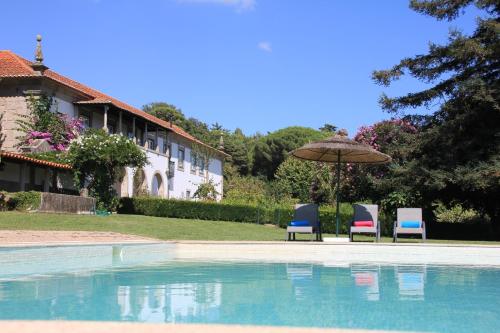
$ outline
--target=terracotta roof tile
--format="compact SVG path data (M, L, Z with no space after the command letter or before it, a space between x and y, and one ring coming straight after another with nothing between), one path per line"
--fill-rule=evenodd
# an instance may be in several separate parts
M35 164L56 168L63 169L72 169L71 165L42 160L38 159L27 156L19 153L9 152L1 152L0 154L2 158L14 159L17 160L29 162Z
M76 102L78 104L98 104L109 103L120 109L127 111L133 114L172 131L188 140L205 146L213 149L221 154L228 156L226 153L213 148L205 143L197 139L176 125L172 125L168 122L160 119L152 115L96 90L64 76L57 73L47 68L42 76L71 88L89 97L89 100L84 100ZM17 55L10 51L0 51L0 77L20 77L39 76L31 67L32 63L22 57Z

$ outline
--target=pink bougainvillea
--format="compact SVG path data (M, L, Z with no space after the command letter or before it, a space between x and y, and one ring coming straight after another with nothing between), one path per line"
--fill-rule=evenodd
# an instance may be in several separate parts
M58 115L59 120L62 126L56 126L53 128L62 128L55 133L38 131L34 130L27 133L24 141L26 145L27 144L32 144L34 140L40 139L48 142L53 150L58 151L64 151L68 149L70 142L78 137L84 128L81 119L70 119L65 115ZM59 139L54 139L57 137Z

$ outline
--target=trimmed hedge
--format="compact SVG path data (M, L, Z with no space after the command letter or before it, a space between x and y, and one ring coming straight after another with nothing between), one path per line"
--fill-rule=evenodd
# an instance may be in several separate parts
M210 202L154 198L150 197L137 197L135 198L121 198L121 203L118 210L119 214L133 214L164 217L207 220L241 222L263 224L274 224L284 228L292 220L293 214L293 207L285 207L281 206L269 207L264 207L248 205ZM335 209L332 207L325 206L320 208L320 219L324 233L335 233ZM348 233L348 224L352 217L352 207L348 204L342 204L340 212L341 218L340 233Z

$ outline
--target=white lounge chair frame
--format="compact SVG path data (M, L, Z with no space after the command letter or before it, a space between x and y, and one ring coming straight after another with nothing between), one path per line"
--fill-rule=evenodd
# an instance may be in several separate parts
M393 242L397 242L398 235L421 235L422 241L426 241L426 230L425 223L422 218L422 208L397 208L397 219L394 223ZM421 228L402 228L402 221L421 221Z

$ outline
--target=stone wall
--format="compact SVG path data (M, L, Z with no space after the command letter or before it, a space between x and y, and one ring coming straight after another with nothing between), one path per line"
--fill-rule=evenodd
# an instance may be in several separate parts
M15 147L19 140L15 138L23 134L15 129L19 128L16 122L20 114L28 114L29 112L25 96L0 96L0 113L3 113L2 126L2 131L5 136L5 140L2 147L2 150L9 151L17 151L19 150Z

